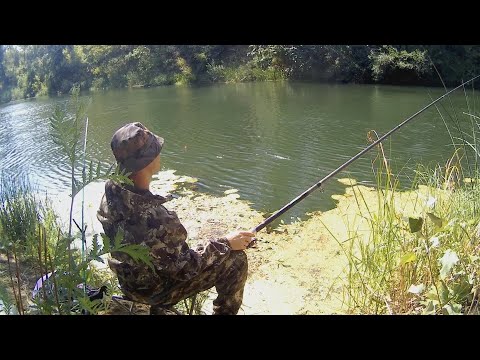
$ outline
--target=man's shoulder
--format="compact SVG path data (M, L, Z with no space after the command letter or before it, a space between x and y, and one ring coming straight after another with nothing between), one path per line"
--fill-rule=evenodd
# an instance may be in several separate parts
M165 218L178 218L178 217L175 211L168 210L164 205L169 199L161 196L152 194L150 191L143 191L123 185L110 180L105 183L105 196L109 208L122 209L122 212L127 213L145 214L149 212L150 216Z
M127 196L143 201L157 202L161 204L167 202L172 198L154 194L148 190L138 189L131 185L118 183L112 180L108 180L105 184L105 192L108 192L112 194Z

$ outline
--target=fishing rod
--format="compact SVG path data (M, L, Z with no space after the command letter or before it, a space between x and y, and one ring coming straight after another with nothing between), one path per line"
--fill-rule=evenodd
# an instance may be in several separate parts
M311 194L314 191L319 188L328 180L337 174L363 155L409 122L417 116L448 95L479 77L479 74L471 79L461 84L455 88L447 92L418 111L399 124L358 153L322 179L277 211L262 222L262 223L251 229L251 232L258 232L281 215Z

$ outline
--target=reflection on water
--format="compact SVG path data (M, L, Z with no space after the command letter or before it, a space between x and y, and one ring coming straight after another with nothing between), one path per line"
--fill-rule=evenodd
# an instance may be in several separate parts
M114 162L109 145L113 132L127 122L139 121L166 139L161 162L164 167L199 179L200 190L220 194L229 188L237 188L241 197L250 201L256 209L268 211L277 210L368 145L367 131L374 129L381 135L392 128L442 93L441 89L359 85L334 85L278 82L219 85L204 87L163 87L148 89L112 90L107 92L90 94L92 101L88 113L90 123L87 155L105 165ZM45 98L0 106L0 170L13 174L26 173L43 189L51 195L68 198L69 177L66 159L61 156L49 135L48 119L55 104L65 104L66 97L51 99ZM452 153L449 136L437 111L433 108L428 110L385 142L385 151L392 160L395 172L405 167L399 179L407 186L416 162L444 162ZM335 205L330 195L343 191L344 185L333 180L325 185L324 191L312 195L287 213L283 218L296 217L313 210L325 210ZM340 177L353 177L364 183L374 182L371 163L377 154L373 151L351 165ZM464 95L461 93L452 98L458 116L464 111L468 111ZM443 101L442 107L451 114L450 101ZM81 164L77 164L77 170L80 175ZM451 121L445 112L446 121Z

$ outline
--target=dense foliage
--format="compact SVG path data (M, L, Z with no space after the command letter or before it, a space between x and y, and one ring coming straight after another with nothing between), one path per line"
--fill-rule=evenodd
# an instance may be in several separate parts
M462 79L467 79L474 74L480 61L480 47L472 45L18 45L0 45L0 102L33 97L39 95L67 94L74 84L79 84L82 90L93 90L110 88L222 82L260 81L282 79L320 81L417 85L442 85L435 67L447 85L456 84Z

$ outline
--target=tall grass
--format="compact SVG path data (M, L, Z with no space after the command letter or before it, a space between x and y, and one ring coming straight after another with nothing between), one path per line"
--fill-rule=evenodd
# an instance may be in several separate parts
M112 241L101 234L103 244L98 241L98 234L93 236L93 246L89 249L85 249L85 227L80 228L77 224L80 235L73 232L73 206L76 197L88 183L102 179L110 179L120 182L131 182L127 175L112 166L103 172L99 163L95 168L93 161L89 161L88 169L85 155L87 131L82 140L82 128L86 128L86 118L87 102L79 100L79 87L73 87L72 96L66 108L56 107L50 119L51 136L70 166L68 174L71 181L71 198L68 230L64 231L57 226L56 217L48 200L41 200L24 175L1 177L0 190L0 250L6 254L8 265L9 287L13 295L14 301L5 289L1 291L3 307L13 314L11 303L15 303L17 313L60 314L97 313L102 303L99 299L91 302L86 292L86 281L98 278L95 267L90 264L91 260L104 261L100 256L113 251L123 251L137 260L151 264L147 248L136 245L123 244L121 233ZM34 311L30 307L30 289L23 284L22 265L35 272L36 279L41 279L42 286L38 296L33 299ZM77 165L83 160L84 169L81 174L76 173ZM77 237L81 242L81 252L75 244ZM49 273L53 275L43 281L43 276ZM83 152L80 146L83 140L84 146ZM84 205L82 200L82 215Z
M22 176L14 177L9 174L2 174L0 177L0 224L2 231L2 242L4 246L15 246L18 250L22 249L25 254L31 256L35 254L32 251L32 239L35 235L36 228L40 220L43 207L34 194L27 178Z
M457 190L453 195L450 190L424 186L419 190L402 193L398 192L398 181L390 182L390 175L380 167L377 172L377 186L382 185L376 193L376 202L366 198L364 191L357 187L353 191L359 210L368 227L367 237L357 230L352 230L348 242L339 242L349 260L348 283L346 290L348 308L352 313L373 314L438 313L460 313L471 300L471 292L475 285L474 273L478 270L477 258L471 256L476 250L472 246L476 220L472 204L475 200L475 195L471 191Z
M54 239L58 229L55 215L51 209L47 199L41 199L25 175L12 176L3 173L0 177L0 239L1 251L6 255L8 267L9 284L8 288L13 295L16 313L23 314L27 306L27 300L22 295L23 289L28 285L24 283L23 269L24 266L35 272L40 277L42 273L43 264L38 262L42 255L54 247ZM3 287L0 296L3 303L14 303L7 291L7 287ZM40 239L44 240L39 243Z
M84 257L77 248L69 246L72 238L58 226L57 218L47 198L42 198L24 175L20 174L16 177L4 175L0 177L0 252L6 256L6 269L7 277L0 280L0 312L8 314L60 314L97 313L105 307L107 299L90 301L83 286L78 286L84 282L84 273L88 283L96 286L103 285L110 279L98 269L90 264L91 260L103 260L99 257L111 251L124 251L138 259L148 261L148 251L132 246L121 245L121 234L116 238L114 244L110 244L110 239L102 236L103 245L98 242L98 235L94 236L93 246ZM50 278L41 281L42 287L36 297L32 298L33 282L50 273ZM111 282L107 284L110 295L118 291L118 285Z
M400 193L398 177L394 177L390 164L380 144L377 157L373 162L377 188L375 201L366 198L366 192L355 186L353 190L359 213L367 225L367 236L355 229L351 230L350 241L344 242L337 240L349 260L348 282L345 288L346 302L351 313L374 314L461 314L478 313L478 301L480 261L480 227L479 222L480 176L478 168L478 132L480 128L477 116L467 113L470 127L466 130L461 127L461 122L452 109L446 117L437 109L445 124L453 142L454 153L445 164L432 167L420 165L414 170L415 176L411 190ZM466 95L467 103L470 109L469 99Z

